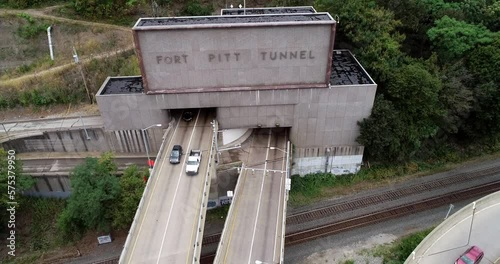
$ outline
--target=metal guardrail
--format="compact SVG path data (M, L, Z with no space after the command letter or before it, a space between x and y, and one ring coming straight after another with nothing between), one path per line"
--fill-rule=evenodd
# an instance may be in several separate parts
M197 232L194 247L192 262L194 264L200 263L200 259L202 243L203 238L202 233L202 226L204 226L204 220L206 213L206 208L208 200L209 193L207 192L207 188L209 188L211 180L211 168L214 174L216 170L211 167L215 166L214 159L214 152L216 155L217 151L215 150L216 146L217 122L215 119L212 124L213 125L214 133L211 144L207 171L205 175L203 191L201 204L198 219Z
M228 220L233 218L229 216L232 216L234 208L233 203L231 203L224 226L222 235L221 236L219 244L217 248L216 256L214 262L213 261L214 264L223 263L221 259L221 254L227 250L226 247L227 246L224 242L226 238L227 234L226 230L229 230L227 226L235 220L229 221ZM237 197L241 192L242 185L240 180L242 175L245 170L245 164L242 164L242 166L240 170L240 176L239 174L234 194L232 201L237 201Z
M285 188L283 206L282 223L281 232L282 230L281 239L281 247L280 264L284 262L285 235L285 231L287 212L287 203L289 196L289 191L291 186L288 184L292 181L290 181L290 157L292 157L291 153L290 142L291 141L287 141L286 158L286 169Z
M132 224L130 229L119 260L119 264L124 263L124 259L126 255L130 242L131 238L131 234L134 234L135 228L137 224L138 219L141 215L144 202L145 198L150 190L151 183L155 177L156 171L157 166L153 166L153 168L151 172L142 196ZM169 138L169 135L172 130L173 124L176 121L171 121L163 137L162 143L158 152L156 159L156 161L161 161L163 152L165 145L166 139ZM161 162L155 162L155 165L159 163Z

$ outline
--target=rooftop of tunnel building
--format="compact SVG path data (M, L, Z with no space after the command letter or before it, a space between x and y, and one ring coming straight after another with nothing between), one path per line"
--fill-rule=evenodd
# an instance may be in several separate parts
M224 24L228 25L233 24L257 24L268 23L291 22L334 22L333 18L327 13L303 13L299 14L273 14L251 15L212 16L196 17L176 17L154 18L143 18L139 19L133 29L140 29L146 27L165 27L169 26L208 25L219 25Z
M331 75L330 80L330 85L345 85L368 84L374 84L374 82L361 65L355 58L351 52L347 50L334 50L333 54Z
M304 6L302 7L287 7L265 8L248 8L244 9L242 8L238 8L222 9L221 12L222 15L244 15L246 12L246 15L269 14L283 14L306 13L316 13L316 10L311 6Z
M331 76L330 80L330 84L334 86L339 85L349 85L370 84L374 84L374 82L355 58L351 52L347 50L334 50L333 55ZM141 76L134 76L130 77L112 77L105 85L100 94L102 95L125 94L131 94L144 93L143 81Z
M108 80L105 85L100 94L104 95L123 94L131 94L144 93L144 89L143 85L142 76L131 76L127 77L113 77Z

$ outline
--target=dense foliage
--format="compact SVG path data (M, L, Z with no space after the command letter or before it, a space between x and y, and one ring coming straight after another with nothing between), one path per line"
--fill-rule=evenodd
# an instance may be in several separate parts
M115 206L114 203L120 193L120 186L118 177L116 175L117 166L113 162L111 153L105 153L99 159L95 158L86 158L84 163L76 167L70 175L72 192L66 207L61 214L58 222L58 226L68 238L80 235L89 230L96 229L100 231L109 231L112 223L112 213Z
M427 159L443 153L442 146L459 149L476 142L497 141L500 134L500 57L500 35L498 31L500 23L500 2L493 0L466 0L456 1L434 0L355 0L346 2L329 0L316 0L315 5L318 11L327 11L339 17L336 48L350 48L378 84L377 98L370 117L360 122L361 134L357 141L366 146L368 157L372 160L386 162L407 161L416 157Z
M124 229L129 227L133 220L139 203L143 193L145 185L144 182L144 177L147 177L149 173L147 168L143 168L141 169L135 165L132 165L125 170L123 176L120 177L120 193L114 208L113 215L113 227L120 229Z
M113 157L111 153L103 153L99 159L95 158L87 158L83 164L77 166L70 175L72 192L66 206L60 215L58 221L58 227L67 239L72 239L77 238L88 230L96 230L104 232L109 232L112 227L118 229L127 229L132 222L145 186L144 179L149 173L147 168L140 168L135 165L130 166L126 169L121 177L117 177L117 165L113 162Z

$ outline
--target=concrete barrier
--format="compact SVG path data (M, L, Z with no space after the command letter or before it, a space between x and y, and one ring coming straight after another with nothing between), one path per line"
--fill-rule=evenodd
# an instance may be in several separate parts
M460 210L449 217L429 233L415 249L410 256L406 259L405 264L421 263L427 255L429 251L439 238L440 238L450 231L450 229L457 225L458 223L471 216L474 206L477 213L491 206L500 204L500 192L496 192L480 199L472 203L467 205Z

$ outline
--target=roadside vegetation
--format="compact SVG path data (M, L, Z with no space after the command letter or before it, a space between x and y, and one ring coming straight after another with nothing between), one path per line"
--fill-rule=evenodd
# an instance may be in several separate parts
M421 231L405 236L388 245L381 245L372 250L374 256L383 257L383 263L390 264L403 264L407 258L414 250L419 244L433 229L432 228L425 230Z
M333 16L338 15L340 22L337 28L335 48L349 48L378 84L377 94L371 116L359 122L361 133L356 141L365 146L365 161L361 172L356 175L342 176L315 174L304 177L294 176L292 180L291 205L302 205L335 195L343 194L354 189L354 184L367 184L372 185L410 174L429 174L476 157L490 154L497 156L500 149L500 57L500 38L499 27L500 7L497 1L393 0L388 1L368 0L357 0L345 2L326 0L315 0L315 6L318 11L328 11Z
M148 169L134 165L128 167L120 178L116 175L117 166L113 161L113 154L105 153L99 158L88 158L70 173L72 193L68 199L39 198L18 196L19 207L16 220L19 225L16 258L12 259L6 258L1 261L9 263L34 263L41 260L48 261L46 253L56 249L73 245L87 233L98 234L108 234L116 231L127 230L132 222L134 217L145 186L144 178L149 176ZM49 254L47 255L61 259L75 256L75 252L65 252L65 254ZM23 183L18 182L17 188L27 189L32 186L33 182ZM5 198L2 193L2 207ZM0 170L4 168L3 163ZM3 177L1 183L3 187Z

